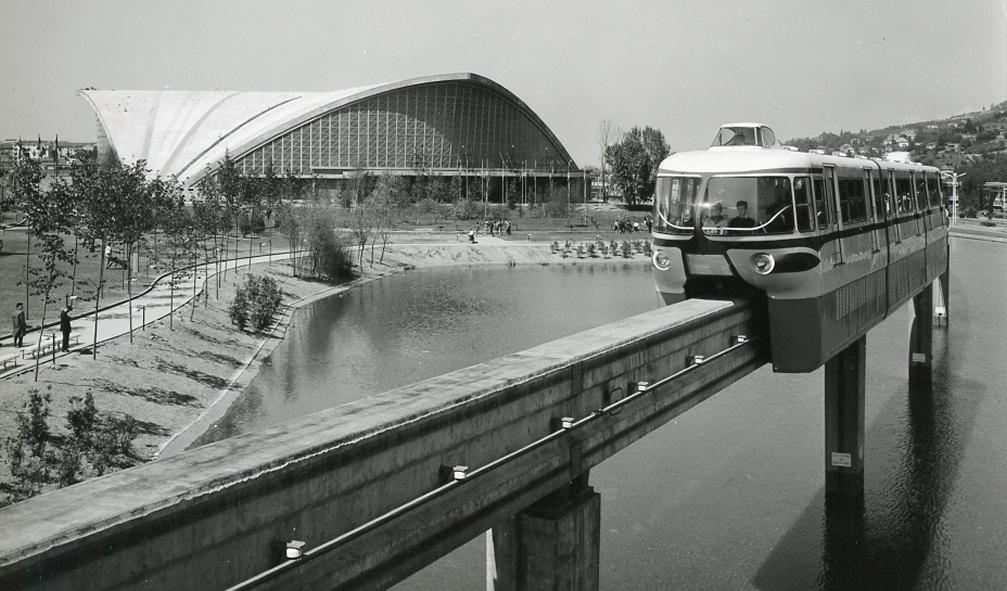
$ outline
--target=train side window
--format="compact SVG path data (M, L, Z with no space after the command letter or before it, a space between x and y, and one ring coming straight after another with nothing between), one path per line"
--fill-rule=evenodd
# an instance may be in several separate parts
M875 202L875 210L878 220L880 221L887 217L887 210L888 204L886 198L887 194L882 187L882 180L877 176L873 174L871 176L871 181L873 188L873 194Z
M808 232L815 230L814 207L813 209L810 181L809 177L795 177L793 183L796 207L796 216L799 232Z
M824 184L821 177L813 177L812 184L813 185L815 208L817 219L817 225L818 229L827 229L829 225L830 219L829 209L826 205L826 200Z
M925 210L929 208L930 204L927 188L924 176L921 172L914 174L916 182L916 191L918 203L918 210Z
M938 206L943 209L946 203L943 192L943 188L939 180L936 175L930 174L928 177L928 184L932 198L936 200L935 206Z
M838 198L840 210L844 224L862 222L868 219L866 196L864 194L864 185L862 179L856 178L838 178L839 190Z
M896 177L895 181L896 197L900 217L911 213L915 210L915 206L913 202L912 186L911 179L904 177Z

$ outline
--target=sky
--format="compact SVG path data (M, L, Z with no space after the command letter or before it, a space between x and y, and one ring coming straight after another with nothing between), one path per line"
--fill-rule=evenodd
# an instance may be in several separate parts
M95 116L76 89L326 91L452 72L474 72L502 84L537 112L581 165L599 163L599 123L606 118L623 130L645 125L661 129L673 151L705 148L722 122L757 121L770 125L784 139L947 117L1007 101L1007 0L747 0L581 1L238 0L4 0L0 9L0 136L95 141Z

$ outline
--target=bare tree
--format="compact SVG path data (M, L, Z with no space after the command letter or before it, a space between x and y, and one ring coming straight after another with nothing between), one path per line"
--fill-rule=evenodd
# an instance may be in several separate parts
M606 164L606 154L610 145L619 142L623 133L615 123L608 118L600 120L597 131L597 139L600 150L600 154L602 190L602 197L603 201L607 199Z

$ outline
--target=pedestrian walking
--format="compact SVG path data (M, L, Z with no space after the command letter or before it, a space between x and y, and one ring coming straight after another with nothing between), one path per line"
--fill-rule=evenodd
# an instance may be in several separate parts
M62 333L62 352L69 352L69 344L71 328L71 319L69 314L72 309L73 308L67 304L61 311L59 319L60 321L60 329Z
M22 303L17 303L15 309L12 314L12 334L14 342L14 347L23 347L23 338L27 331L26 321Z

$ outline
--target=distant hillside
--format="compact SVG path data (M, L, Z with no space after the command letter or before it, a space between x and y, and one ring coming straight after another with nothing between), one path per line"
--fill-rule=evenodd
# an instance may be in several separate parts
M819 149L827 153L838 152L871 156L881 156L892 151L909 151L915 161L947 168L953 168L997 154L1007 153L1007 100L979 111L960 114L941 119L894 125L874 130L824 132L815 137L792 139L784 143L795 146L800 150Z

